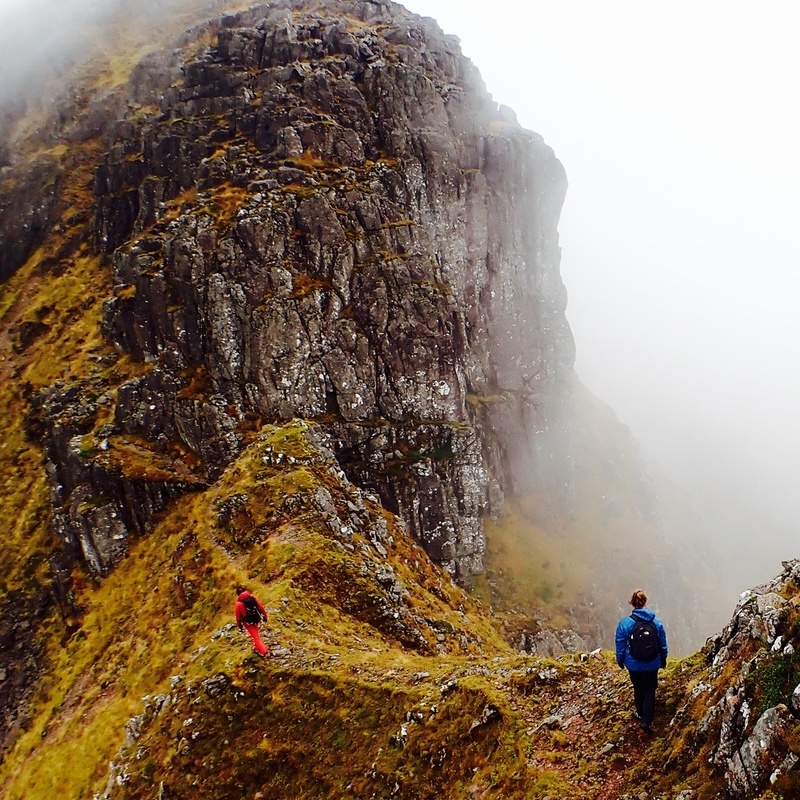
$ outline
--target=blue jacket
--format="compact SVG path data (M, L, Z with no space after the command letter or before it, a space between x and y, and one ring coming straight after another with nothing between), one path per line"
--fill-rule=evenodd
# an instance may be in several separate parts
M616 632L616 659L620 668L624 667L633 672L644 672L655 671L666 666L668 652L666 634L663 625L656 617L653 611L646 608L632 610L632 615L624 618L619 622ZM635 624L633 617L644 620L650 620L654 622L659 637L660 647L660 654L650 661L639 661L632 656L628 649L628 638Z

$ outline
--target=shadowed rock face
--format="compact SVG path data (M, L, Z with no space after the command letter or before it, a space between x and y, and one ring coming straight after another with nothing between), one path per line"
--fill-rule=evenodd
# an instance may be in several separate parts
M192 481L210 480L239 452L248 426L303 417L321 424L345 473L401 515L432 557L464 581L482 569L482 518L500 510L505 493L535 489L568 503L570 473L556 457L565 447L564 407L574 354L560 275L556 225L567 181L549 147L491 102L474 67L433 23L386 2L277 2L205 24L187 38L211 37L215 45L191 61L173 54L142 63L130 78L128 115L109 131L109 147L96 176L95 245L113 261L114 287L105 312L105 330L116 346L153 369L120 388L107 438L134 437L160 451L177 445L195 456ZM62 419L46 436L61 513L56 520L100 573L124 550L125 535L144 526L129 523L130 476L90 488L104 458L66 445L77 435ZM148 500L154 511L187 482L180 468ZM78 487L104 502L69 499ZM79 519L87 507L104 521ZM105 529L105 544L85 540ZM57 391L44 405L64 406ZM79 433L94 430L92 414Z

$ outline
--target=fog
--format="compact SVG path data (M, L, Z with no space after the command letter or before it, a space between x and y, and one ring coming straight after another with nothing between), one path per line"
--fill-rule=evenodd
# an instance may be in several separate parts
M731 539L737 562L748 566L741 580L765 579L779 569L778 559L799 556L795 527L800 501L795 485L800 471L800 330L800 225L800 155L795 80L800 71L800 52L793 41L797 13L788 1L761 6L722 2L654 4L633 0L513 1L406 0L409 10L436 18L447 32L459 35L465 53L475 61L495 99L513 108L523 125L542 134L566 167L570 185L560 227L563 277L569 293L568 317L577 343L577 373L590 389L613 408L669 477L699 494L711 530ZM0 100L31 79L31 65L57 71L69 51L78 58L92 34L91 24L120 7L140 13L170 5L163 0L138 0L135 6L115 0L0 0L0 43L3 48Z
M779 559L800 556L795 522L799 517L800 409L800 213L800 112L794 98L800 63L795 34L798 11L788 1L759 6L722 2L654 4L624 0L552 2L496 0L490 4L435 0L407 0L410 10L437 18L445 31L459 35L464 52L475 61L495 99L515 109L522 125L541 133L565 165L570 184L560 226L563 278L569 293L568 318L577 343L576 372L592 391L609 404L670 478L696 493L710 531L732 550L744 580L766 579L780 568Z
M103 25L111 23L124 27L134 20L160 21L170 13L171 9L192 5L198 7L212 7L222 0L136 0L132 3L125 0L0 0L0 51L3 55L0 70L0 102L15 101L22 92L27 100L39 100L36 94L41 78L50 79L68 73L87 56L92 54L94 41L101 36Z
M28 88L40 75L58 74L68 59L80 58L89 48L94 30L93 25L108 17L123 0L57 0L0 0L0 45L3 55L0 71L0 101L12 100L20 90ZM144 6L152 5L152 0L145 0Z

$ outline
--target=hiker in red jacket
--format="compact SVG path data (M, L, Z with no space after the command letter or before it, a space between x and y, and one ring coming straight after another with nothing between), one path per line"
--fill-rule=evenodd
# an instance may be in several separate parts
M240 631L245 628L253 641L254 650L261 658L266 658L269 651L262 641L259 634L259 624L262 618L265 622L268 618L267 612L259 600L252 595L246 588L240 586L236 588L237 600L235 607L235 620Z

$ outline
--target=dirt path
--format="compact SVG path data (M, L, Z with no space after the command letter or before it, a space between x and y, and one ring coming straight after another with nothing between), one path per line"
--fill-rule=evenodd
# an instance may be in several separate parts
M570 665L560 674L556 666L540 670L533 680L534 690L527 694L518 694L513 707L530 726L527 731L530 743L529 765L541 773L550 773L559 777L577 792L576 796L601 800L616 800L625 789L626 772L643 758L652 740L641 732L633 717L631 690L626 672L618 670L603 659L590 657L586 661Z

